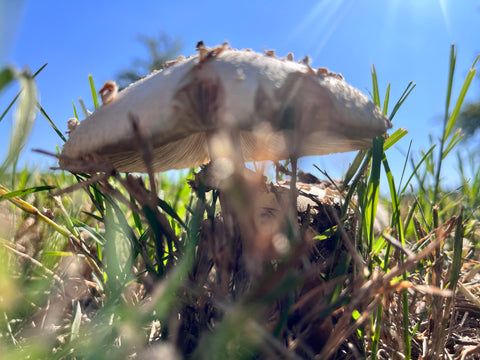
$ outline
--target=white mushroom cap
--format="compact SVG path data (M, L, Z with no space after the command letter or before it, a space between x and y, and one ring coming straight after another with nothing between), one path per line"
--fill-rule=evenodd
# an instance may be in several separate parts
M163 70L143 78L117 94L78 125L71 133L63 148L60 167L72 170L71 159L81 159L91 155L103 157L119 171L144 172L146 167L132 127L132 116L136 119L140 132L152 150L152 166L155 171L196 167L209 161L212 148L209 142L217 133L227 132L236 139L245 161L279 160L294 156L321 155L370 148L373 138L384 133L392 124L365 95L345 82L341 76L322 69L315 71L307 64L294 63L291 56L286 59L277 58L272 52L266 54L245 50L234 50L224 45L213 49L199 48L199 54L175 62Z

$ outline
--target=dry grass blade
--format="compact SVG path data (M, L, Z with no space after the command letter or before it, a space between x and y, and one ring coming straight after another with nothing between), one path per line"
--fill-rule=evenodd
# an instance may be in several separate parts
M44 150L40 149L33 149L32 151L52 157L56 158L60 160L68 161L70 167L64 168L53 167L52 170L58 170L60 169L69 171L74 174L78 174L82 173L87 174L101 173L110 174L114 172L114 168L110 162L104 159L100 156L95 154L91 154L85 155L81 158L72 158L68 156L61 154L61 155Z
M358 268L361 276L368 276L367 271L364 260L363 260L352 242L352 240L343 227L340 219L335 211L330 211L331 215L334 219L337 224L344 243L350 254L354 262Z
M466 287L460 282L457 284L460 292L464 295L466 299L474 305L480 310L480 301L477 296L476 296Z
M90 178L89 178L77 183L54 192L50 195L53 197L58 196L69 193L81 189L86 189L87 187L96 183L100 183L112 176L114 174L106 174L100 173L102 174L95 174L90 176Z
M26 212L39 218L54 229L59 233L68 238L81 253L86 256L86 260L93 271L99 275L101 274L100 263L98 259L86 246L83 241L74 234L73 234L66 228L58 224L54 221L48 216L40 211L34 206L20 198L16 197L8 199L9 201L22 210ZM9 193L8 189L0 185L0 195Z
M335 352L342 342L352 334L357 329L367 321L380 304L382 296L404 288L402 283L395 283L393 280L409 270L421 260L434 253L440 244L444 242L447 237L453 229L456 223L456 219L452 218L441 226L435 231L436 237L431 243L418 253L409 255L404 263L395 266L387 273L380 276L375 276L370 280L366 281L359 289L355 291L355 295L345 309L344 313L338 321L328 341L320 354L316 358L321 359L330 358ZM350 325L353 311L365 308L361 316L357 319L353 325Z
M473 346L468 346L466 349L462 350L461 356L460 360L464 360L467 359L467 356L475 355L480 353L480 344Z
M8 242L6 240L0 239L0 240L2 244L6 249L19 256L26 259L34 265L40 268L53 278L56 281L61 285L63 285L63 280L55 273L45 266L40 262L27 254L16 249Z
M397 249L404 253L404 254L408 256L413 255L412 251L411 250L404 247L399 240L396 239L392 236L386 233L383 233L382 236L385 240Z

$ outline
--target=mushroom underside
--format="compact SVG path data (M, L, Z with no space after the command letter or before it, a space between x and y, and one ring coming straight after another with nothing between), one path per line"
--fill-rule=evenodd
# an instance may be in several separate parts
M147 172L147 161L150 161L151 169L157 172L165 171L171 169L180 169L197 167L210 161L207 133L200 132L178 140L161 143L156 142L155 139L144 139L144 144L134 144L130 142L124 141L99 149L93 154L84 154L82 157L88 158L92 155L99 157L109 163L117 170L121 172ZM301 140L296 154L289 153L286 149L288 148L286 142L293 136L287 131L267 134L263 133L257 134L246 131L240 131L232 136L240 140L240 149L234 149L240 151L245 161L276 161L288 159L293 155L298 157L354 151L360 149L367 149L371 147L372 139L368 137L355 139L343 137L339 137L338 133L313 133ZM69 169L68 161L64 161L64 168ZM145 158L145 151L150 152ZM217 153L222 153L221 148ZM125 143L131 143L127 147Z

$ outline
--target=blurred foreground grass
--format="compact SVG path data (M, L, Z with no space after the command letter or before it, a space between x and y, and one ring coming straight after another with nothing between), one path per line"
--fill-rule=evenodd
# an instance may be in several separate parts
M0 344L2 358L114 359L187 358L201 359L324 358L344 359L479 358L480 323L478 240L478 194L480 175L473 153L470 159L457 158L463 183L455 190L442 188L442 164L447 156L452 156L463 135L453 131L460 107L475 73L474 63L458 96L451 93L457 51L451 49L443 131L438 144L432 141L431 148L420 154L408 154L402 179L392 178L387 150L407 133L401 128L386 138L374 139L372 150L359 153L343 180L344 207L334 207L331 216L336 219L329 227L320 229L313 215L299 212L299 222L287 223L283 234L288 246L279 256L257 262L225 229L217 204L218 190L207 191L201 184L193 192L185 178L196 181L192 172L175 180L160 174L153 179L116 174L72 175L61 172L41 172L31 169L17 170L17 160L29 133L38 104L34 76L9 67L0 71L0 90L19 80L23 90L2 115L15 108L14 122L9 151L0 168ZM376 72L372 71L372 99L392 118L413 89L411 83L389 113L389 85L381 105ZM387 204L389 226L379 235L374 229L379 202ZM381 173L386 174L390 192L389 198L379 199ZM465 164L470 162L472 179L465 178Z

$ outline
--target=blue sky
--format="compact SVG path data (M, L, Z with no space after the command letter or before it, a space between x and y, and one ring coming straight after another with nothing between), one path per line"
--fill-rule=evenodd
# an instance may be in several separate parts
M61 130L66 131L66 120L73 116L72 103L81 97L91 109L88 74L92 74L99 89L107 79L114 79L120 71L131 66L133 59L146 55L145 48L136 40L139 34L155 36L161 32L182 39L184 46L182 55L195 53L195 44L200 40L212 46L227 40L235 48L274 49L280 57L292 51L298 59L308 54L313 60L313 67L325 67L342 74L349 83L365 92L371 89L370 68L375 63L382 94L389 81L392 85L391 102L395 102L411 80L418 85L394 119L394 128L406 127L410 134L387 153L398 174L405 159L404 155L411 139L414 153L427 148L429 134L438 135L440 131L440 119L444 110L449 52L451 43L458 45L457 68L454 94L458 93L467 72L480 50L479 32L480 22L480 4L472 0L413 0L251 1L89 1L20 1L0 0L0 66L10 64L35 70L45 63L49 64L37 78L42 106ZM30 152L33 147L52 151L62 142L43 118L39 115L31 138L21 159L31 165L54 166L52 159ZM300 166L310 171L313 162L335 176L341 176L355 154L350 154L303 159ZM0 125L0 159L4 157L10 124L9 116ZM0 111L9 103L16 89L0 94ZM468 98L475 101L480 95L480 87L477 79L472 85ZM445 176L455 177L454 172L446 170Z

